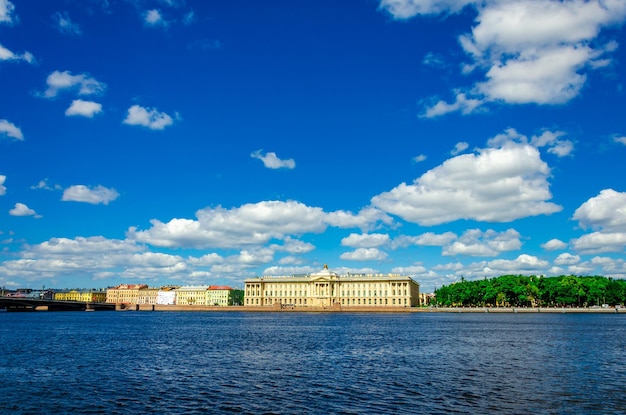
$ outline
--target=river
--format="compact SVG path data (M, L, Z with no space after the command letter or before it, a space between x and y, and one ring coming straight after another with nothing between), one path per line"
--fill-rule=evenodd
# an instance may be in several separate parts
M626 410L626 314L374 313L129 312L53 312L7 313L0 313L0 413L21 414L219 414L224 413L269 414L623 414Z

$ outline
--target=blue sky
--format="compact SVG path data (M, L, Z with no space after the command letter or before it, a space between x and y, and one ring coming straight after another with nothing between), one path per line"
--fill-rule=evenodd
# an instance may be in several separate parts
M318 271L325 263L336 272L400 273L412 276L427 291L458 280L513 274L556 275L566 274L626 277L626 188L625 39L626 3L622 0L397 0L226 2L180 0L0 0L0 287L105 287L121 283L174 284L225 284L242 287L244 278Z

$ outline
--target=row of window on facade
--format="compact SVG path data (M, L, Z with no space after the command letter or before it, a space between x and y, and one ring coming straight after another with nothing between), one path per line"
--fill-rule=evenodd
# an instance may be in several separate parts
M388 284L378 284L373 287L368 284L341 284L341 297L351 296L373 297L380 296L387 297L389 292L388 288ZM311 291L308 285L298 290L287 290L283 284L276 286L272 284L268 284L270 289L264 289L264 296L276 297L289 296L311 296ZM391 296L397 296L408 296L408 283L395 283L391 285ZM249 287L246 291L246 296L261 296L261 290L259 286ZM335 296L335 289L331 290L324 287L320 287L316 290L316 294L323 295L331 295Z
M408 298L367 298L341 298L341 305L352 306L367 306L371 305L376 306L409 306ZM295 298L293 299L276 299L275 301L282 305L292 305L307 306L307 298ZM246 305L261 305L258 298L246 298ZM272 301L268 297L265 302L266 305L272 304Z

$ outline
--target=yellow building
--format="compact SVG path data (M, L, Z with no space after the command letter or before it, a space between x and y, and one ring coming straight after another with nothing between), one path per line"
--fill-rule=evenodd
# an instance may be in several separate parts
M139 298L139 291L142 289L146 289L149 287L144 284L121 284L115 287L108 288L106 292L106 303L115 303L138 304Z
M106 301L106 291L86 290L69 290L67 291L56 291L54 294L54 300L63 301L93 302L98 302L98 303Z
M176 290L176 305L207 305L207 294L208 286L182 286Z
M344 307L411 307L420 305L419 284L409 277L398 274L352 274L340 275L328 270L326 264L323 270L316 273L281 277L265 276L245 280L245 306L274 306L278 304L282 306L305 307L327 307L340 305Z
M149 287L139 289L138 294L137 304L157 304L157 300L159 288Z
M243 305L243 290L234 289L228 286L210 286L206 292L206 304L212 306L222 306Z

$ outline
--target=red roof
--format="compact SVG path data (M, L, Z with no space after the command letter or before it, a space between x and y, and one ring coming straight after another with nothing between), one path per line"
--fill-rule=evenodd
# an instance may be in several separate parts
M212 285L214 286L209 286L209 290L234 290L231 287L227 286L218 286Z

